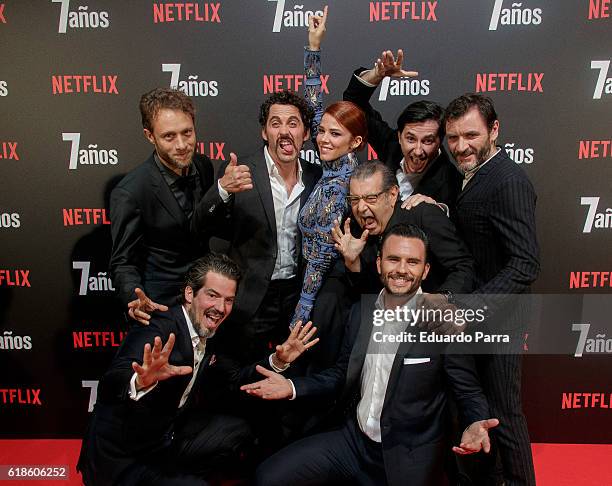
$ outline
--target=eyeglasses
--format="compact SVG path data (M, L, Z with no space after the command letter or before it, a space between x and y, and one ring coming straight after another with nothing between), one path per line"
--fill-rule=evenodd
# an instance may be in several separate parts
M352 206L358 205L359 201L363 199L367 204L375 204L380 196L387 191L383 190L378 193L374 194L368 194L360 196L350 195L346 196L348 203Z

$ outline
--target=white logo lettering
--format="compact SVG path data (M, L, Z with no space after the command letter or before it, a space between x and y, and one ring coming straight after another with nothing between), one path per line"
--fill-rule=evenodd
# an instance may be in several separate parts
M503 8L503 0L495 0L495 1L489 27L489 30L497 30L499 24L504 25L539 25L542 21L542 9L538 8L533 9L527 8L521 8L523 3L512 3L511 8Z
M282 26L287 27L308 27L308 23L311 16L315 15L318 16L323 16L323 10L311 11L309 10L303 11L304 5L294 5L293 10L285 11L285 0L267 0L270 2L277 2L275 13L273 28L272 32L280 32Z
M196 97L210 96L213 97L217 96L219 92L217 81L198 81L198 75L189 75L187 80L180 81L181 64L172 64L162 63L162 72L171 72L170 86L171 88L180 90L189 96Z
M388 96L427 96L430 92L430 81L407 78L402 78L398 79L389 77L385 77L382 82L379 94L379 101L386 101Z
M593 99L601 99L603 93L608 94L612 94L612 78L607 78L610 64L610 60L606 60L604 61L591 61L591 69L598 69L600 70L594 92Z
M531 164L534 159L534 148L514 148L515 143L507 143L503 146L508 155L515 163L519 164L523 163L527 164Z
M72 262L72 268L75 270L80 270L81 274L79 290L79 295L87 295L88 291L96 292L115 291L111 278L107 276L107 272L98 272L97 276L90 277L90 272L91 262L77 261Z
M80 150L80 145L81 133L62 133L63 141L67 141L71 142L71 150L70 155L69 170L77 169L78 165L105 165L110 164L115 166L118 162L118 153L116 149L98 149L98 144L88 144L87 149Z
M87 6L79 6L77 11L70 11L70 0L52 0L53 3L61 3L58 33L67 33L67 27L76 29L81 28L107 28L109 25L109 14L105 11L88 11L89 7Z

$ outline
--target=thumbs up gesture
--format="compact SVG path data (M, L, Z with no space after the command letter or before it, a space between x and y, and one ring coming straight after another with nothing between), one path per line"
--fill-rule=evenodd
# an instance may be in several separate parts
M238 165L237 157L234 153L230 153L230 161L226 168L223 176L219 181L222 188L229 193L237 193L252 189L253 185L249 166L243 165Z

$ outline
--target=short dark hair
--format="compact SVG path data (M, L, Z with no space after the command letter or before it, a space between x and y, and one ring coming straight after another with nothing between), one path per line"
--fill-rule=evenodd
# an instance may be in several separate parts
M152 123L155 118L161 109L170 109L182 111L189 115L195 125L195 106L191 98L181 91L176 89L166 88L155 88L141 96L139 107L141 114L143 128L152 131Z
M304 98L289 90L285 90L276 92L269 96L260 107L259 122L262 127L265 127L268 119L271 106L275 104L296 106L295 107L299 110L302 121L306 129L309 129L314 116L314 110Z
M427 257L429 245L429 240L425 232L419 227L413 224L399 223L389 228L384 234L379 245L379 255L382 255L382 250L385 243L390 236L397 236L405 238L414 238L423 242L425 249L425 258L427 261Z
M180 301L185 304L185 299L184 295L186 287L191 287L193 291L194 295L204 286L208 272L212 272L217 273L229 279L233 280L238 284L242 275L241 271L237 264L225 254L211 252L204 256L194 262L187 272L181 290Z
M385 192L389 191L392 187L397 186L397 180L393 171L380 161L376 160L364 162L356 167L351 177L351 180L363 180L372 177L377 173L381 173L383 184L382 190Z
M467 93L451 101L446 109L444 117L444 125L451 120L455 120L465 115L468 111L474 107L476 107L485 121L489 131L493 128L493 124L498 118L491 98L483 95L472 93Z
M407 123L417 123L432 120L438 124L438 135L441 141L444 137L445 133L445 127L443 122L444 118L444 109L437 103L431 101L421 100L410 104L402 111L397 120L397 131L401 133Z

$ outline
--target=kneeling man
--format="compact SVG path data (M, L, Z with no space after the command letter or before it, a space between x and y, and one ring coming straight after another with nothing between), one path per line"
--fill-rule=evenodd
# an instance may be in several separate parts
M230 388L237 389L238 384L253 379L255 365L240 368L234 361L212 354L207 343L232 310L240 274L237 265L225 255L211 253L195 262L187 273L181 296L182 304L171 307L167 312L153 314L149 326L136 326L130 330L98 388L98 397L83 444L78 466L86 485L128 485L145 484L201 485L213 466L217 466L232 456L251 439L250 429L242 419L214 413L213 409L222 407L221 396ZM304 351L316 343L317 339L309 341L315 330L310 323L292 332L287 340L267 359L258 364L281 372Z
M384 288L374 301L355 305L352 310L340 357L335 366L315 375L288 380L280 375L260 368L267 379L241 387L249 393L267 399L295 398L331 395L339 396L338 405L350 411L342 429L311 436L292 444L266 460L257 470L257 484L269 486L277 485L336 484L345 482L364 485L448 485L445 466L450 444L447 408L447 395L449 386L454 393L465 430L459 446L452 449L460 455L489 450L488 429L498 424L498 419L489 419L489 407L479 384L472 356L432 354L428 356L414 350L412 343L389 339L383 344L373 336L379 331L387 335L409 331L409 323L394 321L374 324L374 315L383 315L382 311L405 307L414 310L422 281L427 275L430 266L426 263L427 238L424 232L414 225L397 224L385 233L377 263L378 269Z

